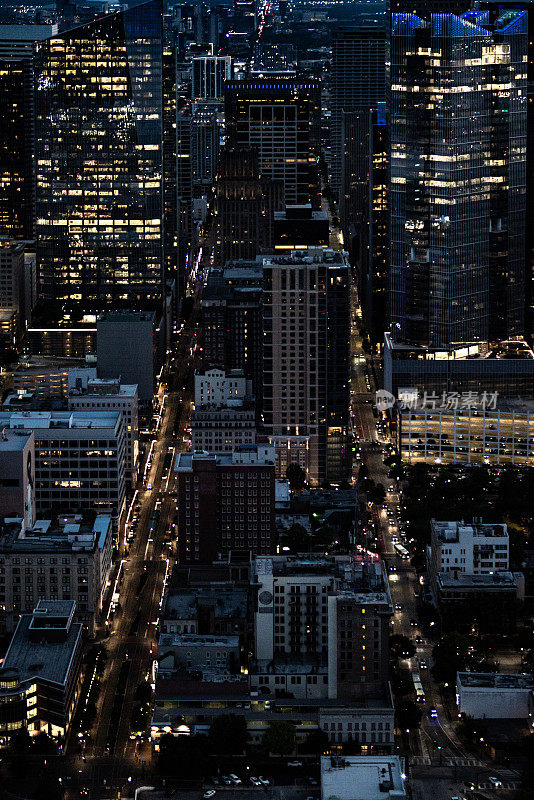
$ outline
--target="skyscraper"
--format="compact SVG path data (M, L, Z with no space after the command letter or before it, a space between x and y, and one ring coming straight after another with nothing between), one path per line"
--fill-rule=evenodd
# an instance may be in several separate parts
M100 310L121 304L141 308L160 304L164 288L163 251L162 16L161 0L152 1L112 14L49 39L39 45L36 58L36 127L38 264L41 299L66 307L73 306L87 310Z
M232 78L232 60L230 56L203 56L192 58L192 93L191 100L203 103L210 102L224 104L224 86L226 81Z
M236 150L225 149L221 152L216 187L217 263L223 265L230 260L254 258L262 248L270 249L273 245L273 211L282 208L282 183L261 179L257 155L251 148L240 148Z
M20 239L33 239L35 234L34 124L34 102L33 63L35 42L52 35L54 28L50 25L0 25L0 235Z
M278 475L284 475L290 462L299 463L307 472L309 481L315 484L344 481L350 476L349 415L349 354L350 323L349 300L350 270L346 253L323 248L310 248L285 255L267 256L263 259L264 284L263 299L264 338L263 345L263 419L266 431L276 447Z
M385 21L383 27L344 27L334 31L332 42L331 119L331 183L334 193L343 194L345 188L342 184L342 171L345 149L343 118L343 112L368 112L386 99L386 29ZM358 141L352 147L353 156L358 157Z
M393 14L391 48L391 205L390 318L397 341L439 347L455 342L492 341L523 333L526 171L527 57L527 13L510 11L497 18L490 29L488 12L469 12L462 16L432 15L428 22L412 14Z
M316 79L255 79L227 83L225 107L228 143L233 148L251 147L257 151L261 177L282 182L284 187L284 200L286 204L318 203L318 175L316 162L319 142L320 85Z

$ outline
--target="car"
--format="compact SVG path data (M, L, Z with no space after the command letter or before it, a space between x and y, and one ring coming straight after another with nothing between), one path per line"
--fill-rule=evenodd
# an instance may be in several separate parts
M222 783L227 786L233 785L232 784L232 782L228 776L222 775L221 778Z
M213 776L210 780L211 783L217 786L220 784L220 780L219 779L217 776Z
M293 761L289 761L287 764L288 767L302 767L303 765L301 761L297 760L291 760Z
M427 669L427 664L426 660L422 659L421 659L419 663L420 668L423 669Z
M213 789L212 789L204 792L203 797L204 800L208 800L208 798L212 798L216 793L217 792Z
M395 610L399 610L398 611L402 610L402 605L400 603L396 603L395 606Z
M314 778L308 778L308 781L309 785L314 786L318 786L318 780Z
M415 642L418 644L423 644L424 641L422 636L419 635L415 637Z
M250 782L255 786L261 786L262 784L258 778L254 776L250 776Z
M413 627L417 626L417 620L413 619L410 620L410 625Z
M231 772L228 776L231 781L234 785L240 785L242 782L240 778L236 775L232 773Z
M148 491L152 490L152 485L149 481L149 483L147 483L147 487L146 487Z
M438 717L438 713L436 709L432 707L431 709L430 707L429 714L430 718L436 718Z
M488 779L491 784L496 788L502 787L502 781L498 778L494 776L489 776Z
M270 784L269 780L260 775L259 777L258 775L258 779L261 785L265 787L268 787Z

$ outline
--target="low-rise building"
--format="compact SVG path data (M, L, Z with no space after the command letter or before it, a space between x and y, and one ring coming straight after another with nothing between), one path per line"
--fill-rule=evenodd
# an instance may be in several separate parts
M84 515L59 516L54 519L37 520L31 528L26 528L22 519L5 519L0 524L0 629L7 631L13 630L21 613L30 613L39 601L76 601L77 619L83 623L89 634L93 635L103 603L112 563L113 528L111 516L88 512Z
M195 407L209 405L224 406L231 400L243 400L252 394L252 382L246 378L243 370L238 369L226 371L222 369L214 368L195 374L195 388L194 397Z
M88 380L96 378L96 366L84 366L83 362L72 359L47 359L40 359L41 363L20 364L13 374L13 385L16 393L32 393L40 399L55 398L67 398L70 391L75 388L79 389L86 388Z
M62 745L68 736L79 692L82 650L82 625L75 622L75 601L41 601L32 613L21 617L7 651L0 673L0 746L7 746L13 733L25 728L33 736L43 732L56 739Z
M33 431L16 431L3 426L0 435L0 518L6 515L19 516L23 519L26 525L32 525L36 515L35 490L35 441Z
M275 524L275 481L274 448L269 445L243 445L230 454L218 455L206 452L179 453L176 458L175 467L177 482L179 541L179 559L182 564L214 562L218 554L225 556L232 550L248 551L253 555L269 553L274 546Z
M219 636L195 634L161 634L158 643L158 674L162 678L171 677L178 671L198 673L212 675L212 670L221 671L227 671L231 674L240 674L240 645L238 636Z
M534 677L530 674L510 674L458 672L457 677L457 685L456 698L459 712L475 719L526 719L534 713Z
M161 633L236 635L245 637L248 626L248 593L246 589L229 585L217 584L213 586L178 587L173 585L172 577L164 597L160 617Z
M16 432L27 433L33 431L35 439L35 494L38 513L48 512L52 508L61 508L70 513L88 508L110 513L117 524L123 511L125 502L125 425L121 411L46 411L0 412L0 430L4 428Z
M467 524L462 521L443 521L431 520L431 541L427 559L429 576L434 589L437 575L442 573L482 575L509 570L509 538L506 524L497 524L477 522Z
M522 573L497 572L489 575L438 573L436 580L436 600L443 628L456 630L461 626L469 629L475 619L481 631L508 631L515 628L518 612L518 605L524 598L524 578Z
M266 695L290 695L295 698L327 698L331 700L357 701L364 695L380 689L388 678L389 650L388 646L389 624L393 611L387 575L378 556L359 550L354 556L273 556L256 558L254 565L254 580L257 590L254 630L255 639L254 660L250 667L251 688Z
M394 751L394 708L389 685L384 686L381 691L371 692L352 702L313 698L275 698L250 689L248 677L243 674L233 674L227 669L221 668L190 670L188 675L178 671L164 676L158 675L156 680L155 703L151 726L151 737L154 743L165 733L207 734L213 721L222 714L235 714L245 717L250 741L258 746L270 724L281 719L294 723L297 742L302 743L313 731L322 730L328 735L331 749L340 751L346 742L359 743L362 754L388 754Z
M321 756L321 800L407 800L408 796L404 783L405 779L403 760L398 756L360 756Z
M399 409L397 430L398 448L405 463L448 464L473 464L530 466L534 464L534 401L500 399L497 409L481 406L461 408L461 396L458 407L433 408L431 404Z
M218 454L231 452L244 445L254 445L256 441L256 411L254 401L231 400L225 406L213 405L196 406L191 419L191 445L193 450L202 451Z
M138 416L138 394L136 385L124 385L117 379L95 379L88 380L86 388L75 388L70 390L68 402L69 409L86 412L95 411L122 411L125 425L125 464L127 476L132 483L136 481L138 464L139 427Z

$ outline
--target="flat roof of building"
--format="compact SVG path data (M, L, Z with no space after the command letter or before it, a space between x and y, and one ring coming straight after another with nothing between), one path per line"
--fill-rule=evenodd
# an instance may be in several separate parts
M104 410L94 411L90 410L52 411L29 411L0 412L0 428L5 426L14 429L68 429L72 428L79 429L115 429L122 411Z
M472 588L479 589L488 588L503 589L516 587L516 576L520 576L522 573L514 573L507 571L498 571L488 574L471 574L460 572L456 574L449 572L440 572L437 576L438 583L445 589L455 588L462 589Z
M445 542L451 542L458 541L460 536L465 535L471 535L475 537L492 538L496 537L501 538L508 538L507 528L506 524L498 523L465 523L462 521L444 521L432 520L431 525L439 540Z
M19 518L6 518L0 522L0 552L91 552L97 549L103 549L106 539L111 528L112 520L111 516L106 514L97 514L90 511L83 514L61 515L53 519L38 519L30 529L24 529L23 521Z
M485 673L457 672L457 684L465 688L481 688L499 690L506 689L529 690L534 689L534 675L523 673L512 674L498 673Z
M29 630L34 617L30 613L21 616L5 657L2 667L6 669L12 669L17 671L21 682L27 682L40 678L59 685L64 685L67 679L72 660L82 634L82 623L72 623L66 637L57 642L45 640L37 641L30 639ZM68 609L63 610L59 607L54 607L54 612L61 616L67 613ZM46 606L52 606L52 602L48 602ZM60 603L63 601L54 601Z
M6 427L4 433L0 437L0 452L11 452L24 450L29 440L33 435L33 431L24 431L16 432L11 429ZM0 429L4 430L4 425L0 422Z
M167 591L161 614L162 618L175 619L192 619L197 617L199 607L204 603L213 603L215 615L219 618L238 616L245 618L247 610L247 589L220 585L211 587L184 587L173 591L171 586Z
M183 647L187 646L192 647L219 647L234 648L239 647L239 637L231 635L227 636L223 635L190 634L166 633L160 635L159 639L158 648L160 655L162 654L164 647Z
M395 798L399 800L406 797L404 785L404 775L399 756L341 756L337 757L321 756L321 774L322 796L323 800L385 800Z

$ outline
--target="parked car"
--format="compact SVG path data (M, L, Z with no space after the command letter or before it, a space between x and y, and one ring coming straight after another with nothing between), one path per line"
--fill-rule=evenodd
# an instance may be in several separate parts
M228 777L234 785L239 785L243 782L242 781L238 776L232 773L230 773Z
M260 775L259 777L258 775L258 779L261 785L265 787L268 787L270 784L269 780Z
M297 760L291 760L293 761L289 761L287 764L288 767L302 767L303 765L301 761Z
M203 799L206 800L213 797L216 793L216 791L212 789L213 790L207 790L203 795Z

